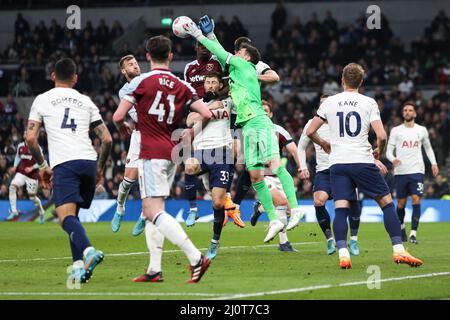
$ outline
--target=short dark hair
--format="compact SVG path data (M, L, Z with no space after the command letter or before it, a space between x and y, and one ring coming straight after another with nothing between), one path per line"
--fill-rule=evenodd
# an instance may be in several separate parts
M146 50L150 55L152 59L158 62L165 62L168 58L172 50L172 43L170 39L162 35L158 35L160 36L154 36L147 40L146 45Z
M134 55L130 54L128 55L127 55L121 58L119 62L119 68L122 69L123 69L123 67L124 63L129 61L130 60L135 59Z
M214 70L208 72L205 78L209 78L214 77L218 79L219 83L223 83L223 77L222 73Z
M416 104L412 101L406 101L403 105L402 109L407 106L412 106L415 111L417 110L417 108Z
M240 49L241 49L245 48L247 51L247 53L250 57L250 61L254 64L256 65L260 60L261 58L261 56L258 49L255 47L247 43L243 43Z
M73 59L69 58L62 58L55 63L54 69L56 80L61 81L70 81L76 73L76 65Z
M250 38L242 36L242 37L237 38L234 43L235 51L239 51L242 45L242 44L246 43L251 44L252 42Z
M324 93L326 94L322 94L320 97L320 100L323 99L327 98L331 96L331 94Z

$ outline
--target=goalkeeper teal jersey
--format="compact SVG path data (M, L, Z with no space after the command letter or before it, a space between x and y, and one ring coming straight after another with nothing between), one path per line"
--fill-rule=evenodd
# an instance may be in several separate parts
M236 108L237 117L236 121L236 125L241 125L245 122L257 116L266 115L266 114L262 106L260 86L257 77L256 69L254 64L245 60L240 57L237 57L226 51L217 40L210 40L204 36L200 41L210 52L216 55L222 65L229 65L229 83L232 100Z

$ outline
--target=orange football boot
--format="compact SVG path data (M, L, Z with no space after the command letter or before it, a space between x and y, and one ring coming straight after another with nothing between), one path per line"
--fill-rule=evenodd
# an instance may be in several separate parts
M343 269L351 269L352 267L351 259L349 258L344 257L340 258L340 268Z
M395 263L400 264L407 264L412 267L417 267L423 264L423 261L413 256L406 251L402 252L393 254L393 259Z
M226 195L225 200L224 207L226 215L233 220L236 225L244 229L245 225L240 216L240 211L238 205L234 204L232 200L230 195Z

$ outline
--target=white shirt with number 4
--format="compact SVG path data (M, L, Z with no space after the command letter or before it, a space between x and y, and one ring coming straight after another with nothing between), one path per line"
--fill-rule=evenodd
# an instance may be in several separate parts
M425 168L422 153L422 147L423 145L428 158L432 164L437 164L435 156L431 146L427 129L423 126L416 124L413 127L409 128L402 124L391 129L386 155L391 162L395 159L401 160L400 166L394 168L394 174L397 175L421 173L424 174ZM394 150L396 154L394 157Z
M89 136L90 124L97 121L102 120L98 108L89 97L80 93L74 89L66 88L54 88L46 92L37 96L34 101L30 111L29 120L37 121L44 124L48 139L49 156L50 164L52 168L64 162L75 160L97 160L97 154L93 146Z
M371 145L368 140L368 136L372 122L380 119L380 114L377 103L374 99L355 92L343 92L329 97L320 105L317 115L328 122L330 133L331 152L329 157L331 166L335 164L363 163L374 163L374 159Z

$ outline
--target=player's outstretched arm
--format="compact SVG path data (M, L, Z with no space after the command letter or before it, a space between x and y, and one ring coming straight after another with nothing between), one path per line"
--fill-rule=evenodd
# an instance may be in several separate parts
M376 120L371 122L371 125L377 137L377 147L373 152L375 159L379 160L385 149L387 144L387 135L384 128L383 124L381 120Z
M269 84L276 83L280 81L280 78L278 74L273 70L267 70L265 73L258 76L258 80L262 83Z
M217 40L213 41L204 36L202 32L194 22L192 22L184 26L185 31L194 38L201 43L213 54L217 57L219 61L223 66L229 63L231 58L233 55L225 50L220 44Z
M326 122L321 117L317 116L315 116L307 129L306 134L313 142L321 146L323 150L327 153L330 153L331 149L330 144L329 142L321 138L320 137L317 133L317 130Z

